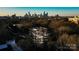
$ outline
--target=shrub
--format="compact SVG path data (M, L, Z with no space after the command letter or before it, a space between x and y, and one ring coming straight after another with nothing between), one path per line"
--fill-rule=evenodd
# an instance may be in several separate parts
M77 48L77 43L78 43L79 39L78 35L76 35L74 34L74 35L69 35L65 33L59 36L57 42L60 46L62 46L62 47L66 47L66 46L70 48L72 47L72 49L74 49L74 47L75 47L75 50ZM74 46L75 45L75 46Z
M52 28L56 30L58 28L63 25L64 25L64 23L61 19L60 21L58 20L51 20L51 21L48 26L50 28Z

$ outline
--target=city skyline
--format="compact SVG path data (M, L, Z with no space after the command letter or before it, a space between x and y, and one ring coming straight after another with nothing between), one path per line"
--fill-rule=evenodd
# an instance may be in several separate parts
M44 11L47 12L48 12L49 16L53 16L57 14L59 14L61 16L78 16L79 14L79 7L0 7L0 16L5 16L10 15L11 17L12 14L16 14L18 16L23 16L27 13L30 12L32 14L37 13L35 14L40 14L44 12Z

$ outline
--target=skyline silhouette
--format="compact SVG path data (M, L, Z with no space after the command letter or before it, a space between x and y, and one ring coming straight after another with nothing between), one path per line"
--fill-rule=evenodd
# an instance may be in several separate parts
M45 11L46 13L47 11L49 16L53 16L57 14L59 14L61 16L78 16L79 14L79 7L0 7L0 16L5 16L10 15L11 17L12 14L16 14L18 16L23 16L28 12L32 13L30 14L36 14L34 13L39 14L40 14L44 12Z

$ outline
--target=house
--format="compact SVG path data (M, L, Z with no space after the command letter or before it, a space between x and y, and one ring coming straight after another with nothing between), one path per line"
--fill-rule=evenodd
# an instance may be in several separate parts
M78 24L79 22L79 16L75 16L71 18L68 18L68 22L69 21L73 23Z

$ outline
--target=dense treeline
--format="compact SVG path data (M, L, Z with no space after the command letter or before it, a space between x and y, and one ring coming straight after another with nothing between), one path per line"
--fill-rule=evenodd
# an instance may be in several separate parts
M9 40L13 39L14 37L16 40L16 42L18 46L19 46L24 50L78 50L79 46L78 48L79 42L79 25L77 25L73 23L71 23L67 21L69 19L65 18L57 18L57 16L54 20L54 18L45 19L47 18L37 18L39 17L31 18L23 18L23 17L19 19L19 18L14 15L12 17L8 17L5 19L0 19L0 44L2 44ZM48 38L48 41L43 44L40 48L36 46L37 45L33 43L32 37L29 33L30 29L31 28L36 26L38 27L40 26L48 28L48 31L50 34ZM16 35L9 31L8 25L9 26L13 27L11 26L14 24L23 24L21 25L17 25L16 28L18 29L15 29L16 33L20 33ZM24 35L26 37L21 37L20 35Z

